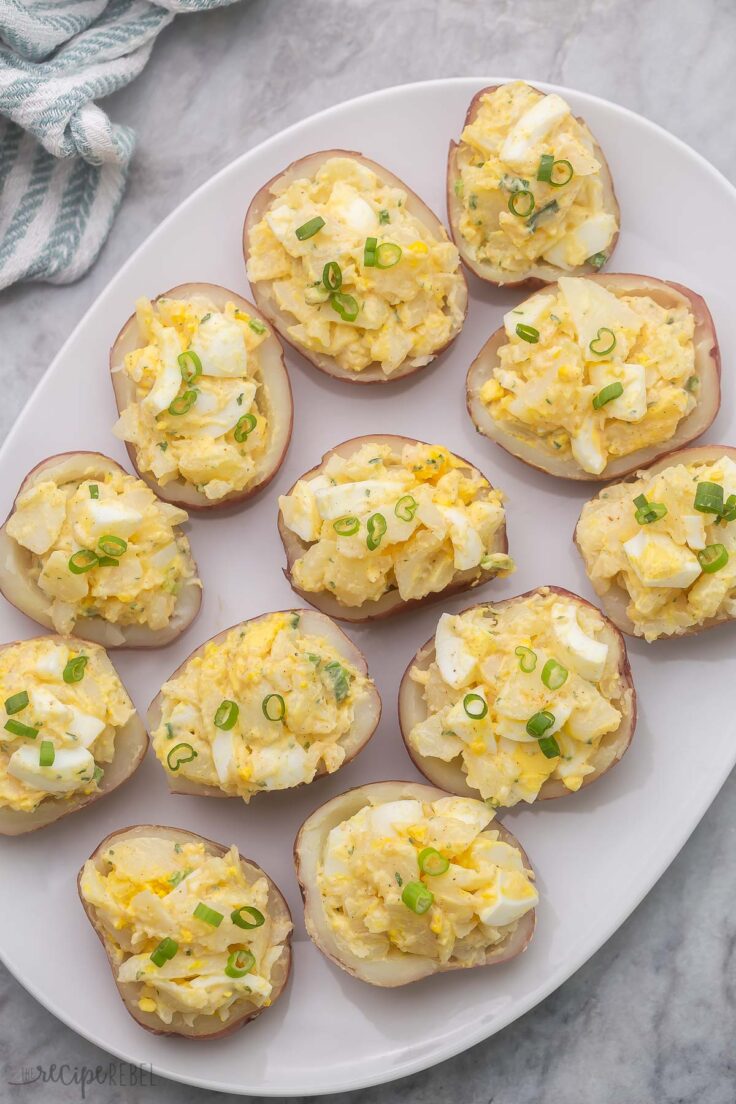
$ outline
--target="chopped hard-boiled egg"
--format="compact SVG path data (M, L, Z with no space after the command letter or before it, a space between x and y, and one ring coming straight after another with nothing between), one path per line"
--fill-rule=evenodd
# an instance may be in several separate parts
M49 797L65 799L96 790L114 754L116 734L134 714L133 706L103 648L71 639L65 642L53 637L41 637L7 646L0 654L0 807L29 813Z
M117 982L140 984L139 1009L156 1015L166 1025L178 1015L190 1027L201 1017L216 1017L225 1023L238 1002L247 1001L261 1007L268 1004L273 990L272 971L283 950L292 925L271 915L269 883L265 877L248 878L235 846L222 856L208 852L202 842L179 842L174 839L146 835L112 840L99 863L88 859L81 875L80 890L86 905L93 910L95 925L115 949Z

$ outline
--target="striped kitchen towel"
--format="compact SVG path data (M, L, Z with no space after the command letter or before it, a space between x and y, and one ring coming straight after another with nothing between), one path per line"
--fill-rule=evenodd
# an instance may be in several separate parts
M122 197L135 138L131 128L114 124L94 101L121 88L135 78L148 61L156 36L178 13L208 10L238 2L231 0L0 0L0 289L23 279L67 284L82 275L94 261L108 233Z

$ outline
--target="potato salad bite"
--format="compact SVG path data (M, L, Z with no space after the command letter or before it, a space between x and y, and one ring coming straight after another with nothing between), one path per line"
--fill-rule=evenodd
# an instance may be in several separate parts
M167 773L168 783L174 792L219 797L239 797L248 802L256 792L293 788L340 769L364 747L378 725L382 704L362 654L330 619L312 610L294 610L266 614L228 629L198 648L163 687L148 713L155 752Z
M381 166L355 153L332 149L299 160L259 190L248 212L243 235L248 276L259 308L281 334L318 368L337 378L363 383L396 380L425 366L458 335L467 310L467 287L459 266L458 253L438 219L404 183Z
M284 458L291 434L293 411L291 391L280 342L247 299L213 284L184 284L151 301L139 298L134 315L126 322L111 351L110 367L120 417L113 432L126 443L135 470L163 499L195 510L244 501L261 489L274 477Z
M363 621L381 617L406 607L470 588L514 569L507 551L503 497L476 468L445 448L394 435L354 438L328 452L319 466L304 475L280 501L279 527L287 555L287 575L294 590L324 612L347 621Z
M515 838L494 820L493 811L480 801L452 796L431 787L401 782L380 782L354 789L328 802L306 820L295 843L295 863L304 901L307 931L319 949L339 966L365 982L384 987L400 986L441 971L490 965L508 960L525 949L533 933L538 895L529 861Z
M589 577L609 617L623 631L653 641L661 637L695 633L736 617L736 448L710 445L673 452L629 480L608 486L584 506L574 536Z
M150 647L167 643L182 633L198 613L201 602L201 588L187 538L179 528L188 518L184 511L159 500L143 482L129 475L114 461L98 453L82 452L52 456L32 470L22 484L10 514L0 531L0 590L14 606L41 624L63 634L73 634L109 647Z
M563 272L580 273L597 271L609 260L619 234L619 210L605 156L584 121L574 116L567 102L555 93L545 94L521 81L482 89L471 101L459 144L451 143L448 161L447 195L450 226L464 262L481 278L495 284L554 281Z
M101 647L78 639L47 636L0 646L0 834L17 835L41 828L111 792L135 772L149 746L146 731L113 665Z
M493 334L471 366L467 380L468 409L477 429L524 462L558 476L582 480L617 477L702 434L713 421L720 403L720 357L712 319L703 299L687 288L645 276L609 275L593 277L566 277L536 293L504 316L504 327Z
M416 655L402 680L399 705L402 732L410 757L431 782L461 795L481 798L494 807L565 796L596 780L621 758L632 739L636 716L635 694L623 638L616 628L588 602L558 587L543 587L503 602L472 607L457 615L442 614L435 635Z
M228 848L187 831L153 825L141 825L114 832L101 843L79 873L78 886L83 907L106 952L118 991L133 1019L150 1032L200 1039L222 1037L252 1020L274 1003L284 989L290 967L291 916L281 892L260 867L241 856L235 846Z

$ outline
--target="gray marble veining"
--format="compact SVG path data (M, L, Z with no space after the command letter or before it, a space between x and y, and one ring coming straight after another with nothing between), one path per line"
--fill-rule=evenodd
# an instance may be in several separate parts
M133 249L191 190L245 149L292 122L341 100L388 85L441 76L498 74L550 80L608 97L668 127L733 178L736 174L732 107L736 84L736 6L729 0L358 0L245 0L235 7L180 19L161 36L149 66L135 84L106 101L111 117L136 127L139 141L126 201L100 260L87 277L72 287L24 286L0 295L4 387L0 431L4 435L36 381L80 317ZM733 1104L736 1099L736 863L736 780L731 778L682 853L634 915L589 963L539 1007L489 1041L432 1070L395 1084L332 1099L341 1104L450 1104L690 1104ZM54 1083L15 1087L24 1066L95 1066L108 1058L55 1020L0 967L0 1099L42 1104L81 1100L80 1086ZM204 1104L206 1093L158 1080L153 1087L88 1087L87 1100L108 1103Z

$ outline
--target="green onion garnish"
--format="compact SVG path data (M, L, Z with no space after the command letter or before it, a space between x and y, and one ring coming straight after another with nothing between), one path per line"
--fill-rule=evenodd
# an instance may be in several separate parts
M224 973L228 976L234 978L239 978L244 976L252 969L255 964L255 957L252 952L246 949L241 949L233 952L228 956L227 963L224 969Z
M198 397L198 391L190 388L174 399L168 408L168 413L173 416L180 416L186 414L196 402Z
M685 384L685 389L691 393L697 390L699 386L699 377L696 375L691 375L687 380Z
M28 693L24 690L8 697L4 703L5 712L10 716L21 711L27 707L29 703L29 698Z
M40 745L39 764L42 767L49 767L53 765L55 758L55 748L53 742L47 740L43 740Z
M412 521L418 508L419 504L415 498L411 495L404 495L397 502L394 509L395 516L408 523Z
M596 270L598 270L603 267L607 259L606 253L601 251L587 258L585 263L588 264Z
M200 902L193 911L193 916L215 928L218 927L224 918L222 914Z
M526 218L532 214L535 206L535 198L531 191L527 189L521 189L512 192L508 201L508 207L512 214L518 217Z
M388 224L390 221L390 215L388 209L383 209L379 211L378 216L379 224Z
M366 239L364 250L364 257L363 262L365 267L376 267L376 261L377 237L370 237Z
M252 906L241 906L231 912L231 921L237 926L243 929L250 930L264 925L265 921L265 917L259 910ZM250 919L248 920L244 919L242 913L247 913Z
M178 951L178 942L166 936L157 946L151 954L150 958L157 967L161 967L175 956Z
M620 397L623 393L623 386L618 380L603 388L592 400L592 405L595 410L600 409L608 403Z
M538 343L540 335L538 330L533 327L519 323L516 327L516 333L518 337L527 342L533 344Z
M662 518L666 515L668 511L666 505L662 503L649 502L645 495L641 494L633 500L636 507L635 518L638 524L642 525L649 524Z
M537 173L537 180L548 183L553 187L561 187L569 183L574 174L573 165L567 160L555 160L553 156L549 154L543 154L540 159L540 162ZM557 178L553 180L553 174L557 171ZM560 177L560 170L562 174Z
M240 443L244 442L252 431L256 428L257 420L255 416L251 413L247 413L240 418L236 424L234 430L234 438L236 442Z
M192 350L187 350L178 355L178 361L182 378L184 382L188 384L193 383L196 378L201 375L203 370L201 361L198 355Z
M22 723L13 719L8 719L4 726L5 730L16 736L25 737L31 739L35 739L38 734L39 729Z
M697 552L697 557L703 572L710 574L718 571L725 566L729 559L729 554L724 545L720 543L716 543L708 546L704 549Z
M360 525L359 519L351 514L337 519L333 523L333 530L340 536L351 536L358 532Z
M720 519L721 523L725 524L736 520L736 494L731 494L725 502Z
M87 549L80 549L69 558L68 567L71 573L76 574L81 574L88 571L97 565L98 561L98 556L94 551Z
M96 484L89 484L89 492L90 498L95 499L99 499L99 486Z
M330 304L343 320L348 321L355 321L359 311L359 306L357 301L352 295L339 292L333 292L330 296Z
M595 338L589 343L589 347L592 352L599 356L604 356L612 352L616 345L616 337L614 332L608 327L601 327L598 330Z
M555 659L551 658L545 664L542 670L541 677L542 681L546 687L552 690L558 689L564 684L568 677L569 671Z
M63 670L62 676L64 683L73 684L82 681L88 661L88 657L83 655L78 655L68 661Z
M552 758L560 755L560 750L558 742L554 736L552 736L539 738L539 747L546 758Z
M519 659L519 666L522 671L529 674L535 670L537 663L537 655L533 650L525 646L519 646L515 648L515 654Z
M97 562L97 566L105 567L106 566L110 567L114 567L119 565L119 560L116 558L104 555L99 557Z
M373 551L377 549L387 529L387 525L385 517L380 513L375 513L368 518L367 523L367 534L366 544L369 550Z
M278 722L284 719L286 712L285 699L279 694L273 693L268 695L263 699L262 708L265 717L270 721Z
M418 915L426 913L433 903L434 897L433 895L422 882L409 882L403 887L401 899L405 906Z
M340 265L335 261L330 261L325 264L323 268L322 280L326 289L331 292L338 291L342 285L342 271Z
M167 764L170 771L175 772L184 764L191 761L197 757L198 753L189 743L183 742L175 745L167 754Z
M402 248L397 244L389 242L383 242L378 247L376 251L376 266L380 269L387 269L396 265L402 256Z
M712 482L705 481L698 483L694 501L694 508L700 512L707 513L711 513L721 515L724 507L724 491L722 485Z
M420 872L429 876L438 876L444 874L449 868L449 860L436 849L432 847L426 847L418 854L418 863Z
M266 332L266 327L263 322L257 319L249 319L248 324L249 328L256 334L261 335Z
M469 718L476 720L482 719L488 714L488 705L481 695L474 693L467 693L463 700L463 708Z
M550 215L557 211L559 207L557 200L553 199L538 210L527 220L527 224L531 232L535 232L539 221L546 215Z
M555 721L555 716L550 712L545 710L536 713L530 717L526 724L526 730L529 735L538 739L542 737L548 729L554 725Z
M350 676L343 666L337 661L332 661L325 665L324 669L332 681L336 699L339 704L342 701L348 696L350 688Z
M217 709L213 720L215 726L224 731L228 731L232 729L237 721L239 714L239 707L236 702L225 698L220 704Z
M315 235L320 230L325 226L325 220L320 216L316 216L297 228L295 232L298 240L303 241L308 239Z
M124 554L128 546L126 540L111 534L107 534L100 537L98 541L98 546L102 553L106 556L118 558Z

